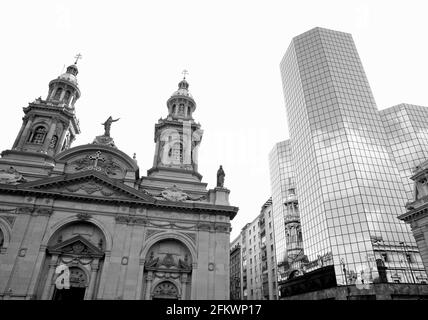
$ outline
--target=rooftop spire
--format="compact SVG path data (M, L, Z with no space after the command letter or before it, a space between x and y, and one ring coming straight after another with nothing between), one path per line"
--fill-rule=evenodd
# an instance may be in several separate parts
M74 64L77 65L78 60L83 58L82 57L82 56L79 52L75 57L76 60L75 60Z
M182 72L183 76L183 80L187 79L186 78L186 74L187 76L188 72L185 68Z

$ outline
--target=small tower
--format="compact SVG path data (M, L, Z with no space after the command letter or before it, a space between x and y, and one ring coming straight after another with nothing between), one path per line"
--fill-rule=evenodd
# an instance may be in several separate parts
M148 176L164 176L165 172L170 172L169 175L173 172L176 177L180 176L185 180L196 181L200 182L202 177L197 171L198 167L197 151L202 138L203 132L200 128L200 124L196 123L193 118L193 113L196 108L196 104L188 89L189 85L185 77L187 71L184 71L184 78L178 83L178 88L167 101L168 115L165 119L160 119L155 126L155 138L156 146L153 167L148 172Z
M82 56L78 55L76 58L76 62L68 67L65 72L55 79L50 81L48 94L45 100L40 97L36 99L27 106L23 108L24 114L22 125L13 145L11 150L6 150L2 152L2 157L0 160L0 167L4 164L10 164L26 166L31 162L31 166L53 166L53 158L59 153L69 148L76 135L80 133L79 123L75 115L75 104L81 95L76 76L78 75L77 60Z

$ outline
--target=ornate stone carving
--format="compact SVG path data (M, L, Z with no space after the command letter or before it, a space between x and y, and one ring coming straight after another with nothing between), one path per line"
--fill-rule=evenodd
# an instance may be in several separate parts
M87 220L91 218L91 215L85 212L81 212L83 213L79 213L75 216L80 220Z
M226 233L230 232L230 225L228 224L221 223L223 224L216 224L215 226L215 230L219 232L226 232Z
M201 222L199 223L198 224L198 228L199 230L203 230L210 231L212 227L211 223L205 222Z
M165 231L162 230L150 229L149 228L146 232L146 240L155 234L157 234Z
M123 223L125 224L129 222L130 221L130 217L123 215L117 215L115 218L116 222L119 223Z
M185 232L186 233L182 233L187 236L195 243L196 243L196 235L195 233Z
M186 193L175 185L172 186L165 189L160 193L151 193L146 190L142 189L139 190L142 191L142 192L155 198L155 199L173 201L173 202L194 201L199 201L207 199L207 195L203 195L198 197L194 197Z
M187 200L189 196L188 195L188 194L184 192L180 189L176 187L176 185L172 186L174 187L167 188L161 192L161 196L165 199L170 201L174 201L174 202Z
M84 157L76 160L70 163L71 165L75 165L74 169L78 171L83 170L93 170L97 171L102 172L109 175L115 175L119 172L123 171L122 167L117 163L111 155L105 155L101 156L101 151L99 151L94 154L88 154Z
M27 250L27 248L21 248L19 251L18 255L20 256L18 257L25 257Z
M112 196L116 194L116 192L92 180L89 181L84 183L83 183L66 186L64 189L70 192L76 192L80 190L82 190L89 194L92 194L98 191L103 195L106 196Z
M139 224L144 225L148 222L147 221L146 219L142 217L138 217L126 215L117 215L115 218L116 222L120 224Z
M215 263L212 262L208 264L208 269L209 271L213 271L215 268Z
M26 182L26 180L16 169L11 166L10 168L5 170L5 169L0 170L0 184L17 184L20 182Z
M49 208L36 208L35 213L38 215L50 216L53 212L53 210Z
M12 228L15 221L16 217L14 216L0 216L2 218L3 218Z
M122 257L121 264L123 265L127 265L129 260L129 258L127 257Z
M34 208L30 207L19 207L21 208L17 208L16 211L19 214L32 214L34 210Z

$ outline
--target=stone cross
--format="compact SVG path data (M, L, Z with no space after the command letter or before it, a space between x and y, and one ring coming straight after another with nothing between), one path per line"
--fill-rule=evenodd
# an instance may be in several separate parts
M187 70L183 70L182 74L183 74L185 80L187 73L188 75L188 71Z
M79 59L82 59L82 56L79 52L75 57L76 60L74 64L76 65Z
M105 161L105 160L102 156L101 158L101 153L102 152L98 151L93 155L89 156L90 161L91 160L94 160L94 166L96 169L98 162L99 161Z

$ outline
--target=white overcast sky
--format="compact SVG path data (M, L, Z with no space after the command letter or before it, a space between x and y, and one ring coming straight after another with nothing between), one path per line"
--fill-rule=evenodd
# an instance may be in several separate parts
M74 142L74 146L91 142L95 136L103 133L102 123L111 115L121 120L113 124L111 132L118 147L130 155L136 152L141 175L152 166L154 147L154 123L167 114L166 101L177 87L183 68L189 71L188 79L197 107L194 117L203 126L204 134L200 150L199 170L210 188L214 187L218 166L222 164L226 173L225 186L231 190L230 203L241 208L233 222L231 238L236 237L244 225L255 218L270 195L268 154L275 143L289 137L279 67L280 61L292 38L316 26L352 33L379 108L384 108L404 102L428 106L428 31L428 1L239 1L235 0L197 1L178 0L170 1L75 1L1 1L0 6L1 74L0 78L2 123L0 133L0 150L10 149L22 122L22 108L39 96L46 97L49 81L60 74L64 66L71 64L76 53L81 53L83 58L79 63L79 82L82 95L76 106L82 132Z

